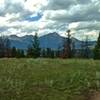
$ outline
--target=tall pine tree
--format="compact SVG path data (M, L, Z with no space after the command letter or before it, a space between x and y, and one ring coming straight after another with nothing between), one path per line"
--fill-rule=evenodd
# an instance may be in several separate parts
M30 45L27 50L27 56L28 58L32 58L33 56L33 49Z
M33 44L33 57L36 58L40 57L40 45L38 35L39 34L35 33Z
M88 44L89 39L87 35L86 38L84 45L84 58L89 58L90 49L89 46L89 42Z
M100 33L99 31L99 36L95 47L94 50L94 59L100 59Z
M71 58L72 57L71 44L71 33L70 35L71 30L68 30L67 32L67 36L64 41L64 45L63 54L63 58Z
M11 57L16 57L17 51L16 47L12 47L11 52Z

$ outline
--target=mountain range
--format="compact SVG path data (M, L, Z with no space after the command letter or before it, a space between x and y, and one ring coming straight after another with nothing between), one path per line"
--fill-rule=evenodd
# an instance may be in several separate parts
M64 41L65 37L60 36L58 33L54 32L52 33L51 33L44 35L40 37L39 36L40 47L43 48L48 48L57 49L63 46ZM32 45L33 37L33 35L27 35L20 37L19 37L15 35L11 35L8 37L11 43L11 47L15 47L19 49L23 49L26 50L27 48L28 47ZM81 45L83 41L81 41L75 38L72 38L73 43L74 42L76 50L77 49L81 48ZM94 47L96 43L96 41L88 41L88 45L92 47Z

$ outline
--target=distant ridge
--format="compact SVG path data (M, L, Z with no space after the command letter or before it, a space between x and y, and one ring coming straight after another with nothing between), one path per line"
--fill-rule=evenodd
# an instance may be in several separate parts
M51 33L44 35L40 37L39 36L40 46L42 48L48 48L57 49L62 46L63 46L63 40L66 39L58 34L59 33L54 32L52 33ZM11 43L12 48L13 46L19 49L27 49L27 47L32 45L33 37L33 35L27 35L20 37L19 37L15 35L11 35L8 37ZM82 41L79 40L75 38L72 38L72 40L75 44L76 49L82 48L80 47L81 45ZM89 41L89 45L93 47L95 45L96 41Z

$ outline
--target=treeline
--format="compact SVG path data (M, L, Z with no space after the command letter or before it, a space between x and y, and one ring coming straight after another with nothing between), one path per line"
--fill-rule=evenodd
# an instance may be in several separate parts
M25 57L25 55L24 51L20 49L16 49L15 47L11 47L11 44L9 39L8 38L8 37L3 36L1 37L0 38L0 58L7 57L9 58L14 57L18 58L23 57Z
M31 46L28 46L27 50L18 49L14 47L11 47L11 44L9 38L4 36L0 37L0 58L6 57L11 58L25 58L23 57L30 58L39 58L37 57L44 58L89 58L100 59L100 32L99 35L95 48L93 49L90 48L88 42L89 41L87 36L86 39L86 40L82 42L81 43L81 47L80 49L76 49L75 44L72 40L71 37L70 31L69 29L66 33L66 37L63 42L63 45L59 48L56 50L49 48L40 48L39 37L38 39L38 34L36 33L33 39L33 42Z

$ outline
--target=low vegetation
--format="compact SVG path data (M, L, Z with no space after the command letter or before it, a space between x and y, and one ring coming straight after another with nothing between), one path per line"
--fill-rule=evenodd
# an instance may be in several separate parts
M73 59L69 60L59 59L34 59L11 59L3 58L5 59L0 59L0 100L91 100L89 99L94 92L99 92L100 88L100 61L98 60L85 60Z

